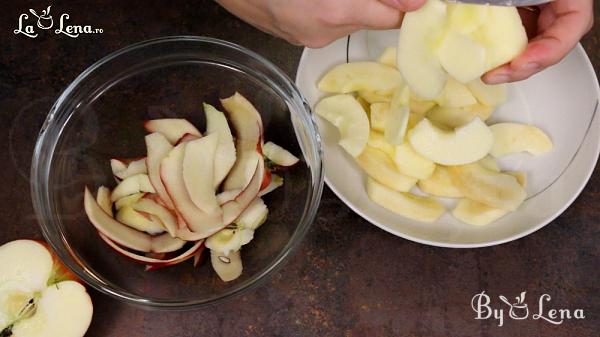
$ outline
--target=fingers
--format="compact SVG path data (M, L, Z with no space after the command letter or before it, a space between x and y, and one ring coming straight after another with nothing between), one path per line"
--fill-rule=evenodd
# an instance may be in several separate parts
M379 0L383 3L390 7L394 8L403 12L407 12L416 10L423 6L425 4L426 0Z
M350 20L366 28L377 29L384 29L397 28L401 23L403 13L397 9L386 4L378 0L370 0L366 1L357 1L361 4L353 8L360 8L360 10L356 10L351 14L353 18ZM397 0L388 0L388 2L393 2Z
M556 0L554 3L544 8L540 18L540 23L548 27L544 30L540 26L540 34L530 42L525 51L510 63L493 70L486 74L482 79L489 84L495 84L523 80L544 69L559 62L563 58L573 49L584 34L590 29L592 20L592 2L587 0L578 0L579 8L573 8L572 4L564 4L570 0ZM546 22L554 15L555 19L550 25ZM546 11L553 11L547 14Z

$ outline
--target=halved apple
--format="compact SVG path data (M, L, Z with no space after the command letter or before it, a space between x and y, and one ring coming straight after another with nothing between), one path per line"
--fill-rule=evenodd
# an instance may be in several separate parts
M118 159L111 159L110 162L112 171L114 176L119 179L122 180L130 176L142 173L147 173L146 158L140 158L142 159L133 160L129 162Z
M434 162L423 157L414 151L411 145L407 142L395 148L394 162L400 173L412 177L422 180L422 179L426 179L433 174L436 166Z
M394 93L392 100L390 104L390 108L385 115L385 120L384 135L387 141L398 146L403 143L407 129L410 111L409 110L409 101L410 95L408 87L405 87L397 89Z
M397 48L393 47L386 47L380 56L378 60L378 62L388 66L391 67L396 68L397 52Z
M137 174L128 177L121 181L113 190L111 194L111 200L113 202L126 196L138 193L143 192L155 193L156 191L151 183L147 174Z
M452 175L447 166L437 165L432 175L426 179L420 180L417 184L420 190L428 194L435 196L442 197L459 198L465 196L456 184Z
M264 144L262 149L264 156L272 162L277 165L284 166L291 166L296 164L299 160L298 158L285 149L278 145L274 143L269 141Z
M486 84L479 78L467 83L467 86L471 92L474 96L481 104L489 106L497 106L507 101L508 94L507 91L507 84L490 85Z
M403 83L402 77L396 69L380 63L379 62L359 62L343 63L336 66L326 73L317 84L319 90L330 93L343 94L364 90L373 92L384 95L390 94Z
M391 158L394 158L395 154L395 146L390 143L385 139L384 135L376 131L371 131L369 135L368 146L382 151L386 154Z
M489 127L494 137L494 145L490 152L493 156L498 157L514 153L523 152L528 152L534 155L540 155L548 152L553 149L553 144L549 137L541 130L535 126L515 123L498 123Z
M47 244L31 240L15 240L0 246L0 336L17 336L38 337L45 336L82 337L86 332L90 324L93 312L93 306L90 298L84 287L80 283L75 281L76 277L70 272L50 250Z
M136 203L147 194L145 193L142 192L134 194L118 199L114 204L117 211L124 207L129 206L130 206Z
M126 225L139 231L145 232L149 234L154 235L162 233L166 230L160 219L150 217L149 215L137 211L131 206L127 206L120 209L116 214L115 219L121 223Z
M381 102L379 103L372 103L370 106L370 126L374 131L384 132L386 123L386 115L390 108L390 103Z
M473 104L475 105L460 107L456 108L437 106L430 110L427 114L428 119L442 126L450 128L457 128L465 125L471 122L477 117L483 121L487 120L491 115L493 111L492 107L480 104Z
M425 118L414 127L408 134L408 138L414 150L422 156L436 163L444 165L460 165L474 162L486 156L492 147L494 141L492 133L488 127L478 117L469 123L452 131L443 130L435 126L426 118Z
M177 220L175 215L169 210L165 207L161 205L154 200L149 197L144 197L146 198L141 198L134 202L131 206L134 210L145 213L153 215L159 218L162 224L167 231L172 237L176 237L177 231Z
M215 133L218 135L218 142L214 164L214 184L215 188L219 186L225 178L235 163L236 159L236 150L231 131L224 113L209 104L204 103L203 105L205 114L206 114L207 127L206 133L209 135Z
M112 207L112 203L110 197L110 190L106 187L104 186L100 186L97 191L97 193L96 200L99 205L105 212L111 216L113 215Z
M186 119L172 118L165 119L159 119L149 120L144 123L144 127L148 132L153 133L158 132L164 135L168 140L171 144L175 144L180 138L186 134L194 135L200 137L202 136L200 132Z
M369 135L369 122L365 111L352 95L342 94L327 97L321 100L315 107L315 111L318 115L334 125L338 129L340 136L339 145L347 151L351 156L356 157L362 152L367 143Z
M470 106L477 104L477 100L471 92L465 85L450 77L448 79L444 88L440 95L434 100L440 107L457 108L463 107Z
M218 141L218 133L213 133L204 137L191 141L186 144L182 167L183 171L183 179L189 196L196 206L206 213L217 213L221 211L215 195L214 178L214 164Z
M407 13L404 17L400 30L397 52L397 66L409 87L419 96L428 99L435 99L444 88L448 76L434 52L435 47L443 36L444 32L446 15L446 4L439 0L429 0L417 11Z
M280 176L276 174L272 173L271 174L271 179L269 185L265 188L260 191L258 195L258 197L260 197L269 193L281 186L283 185L284 179Z
M256 153L261 151L262 143L262 120L260 114L252 104L243 96L236 92L233 96L221 100L222 104L229 116L230 121L236 133L236 145L237 157L234 165L223 183L223 190L243 189L248 183L252 175L248 176L248 172L254 173L257 157Z
M383 152L374 148L367 146L360 156L356 158L359 165L370 177L382 184L396 191L405 192L410 190L418 180L416 178L405 176L399 172L391 158L390 158Z
M493 222L506 215L509 211L503 209L491 207L485 204L468 199L461 199L452 212L452 215L457 219L465 223L476 226L483 226Z
M215 271L222 281L227 282L237 279L241 274L243 269L240 251L230 252L228 255L221 252L218 252L211 250L211 263Z
M163 184L160 177L160 163L171 151L173 147L166 137L160 133L156 132L145 136L145 142L147 150L147 160L148 176L152 185L155 189L157 194L162 201L168 208L173 209L174 205Z
M379 183L372 179L368 178L367 183L367 193L370 199L374 202L390 211L414 220L426 222L433 222L439 218L445 211L445 207L432 197L422 197L407 193L397 192Z
M526 197L526 193L524 189L518 182L516 178L511 175L492 171L484 168L480 165L475 163L466 165L449 167L457 185L463 193L465 197L485 204L489 206L512 211L516 210Z
M206 213L195 205L188 192L184 181L183 172L183 164L185 152L185 146L189 143L183 143L178 145L161 161L160 168L160 176L165 188L174 204L177 211L185 221L193 235L194 240L199 240L209 236L221 229L224 226L222 212ZM188 236L187 240L192 239Z

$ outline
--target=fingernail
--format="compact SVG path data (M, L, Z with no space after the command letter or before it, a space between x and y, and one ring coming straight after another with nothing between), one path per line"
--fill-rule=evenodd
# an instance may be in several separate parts
M494 75L488 76L485 77L485 82L488 84L499 84L508 82L510 79L509 75L499 74L498 75Z
M523 71L530 71L540 69L541 67L538 63L532 62L528 63L524 64L526 65L521 66L520 70Z

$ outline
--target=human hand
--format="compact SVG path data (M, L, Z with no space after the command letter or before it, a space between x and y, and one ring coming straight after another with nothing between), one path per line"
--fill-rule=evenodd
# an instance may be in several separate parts
M216 0L225 8L238 17L264 31L282 38L293 44L316 48L325 46L339 38L361 29L387 29L399 27L404 12L415 10L421 7L427 0L290 0L286 1L270 0Z
M491 84L519 81L527 78L548 67L557 63L567 55L576 45L583 36L592 28L594 19L593 12L593 0L556 0L547 4L540 6L540 14L537 20L537 35L529 43L525 51L511 62L488 72L483 77L484 82Z

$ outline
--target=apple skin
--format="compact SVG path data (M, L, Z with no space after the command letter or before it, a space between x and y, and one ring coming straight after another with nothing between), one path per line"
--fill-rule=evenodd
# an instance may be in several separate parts
M271 182L272 176L271 177L271 172L269 169L265 168L264 173L264 177L262 183L260 187L260 191L262 191L268 187Z

